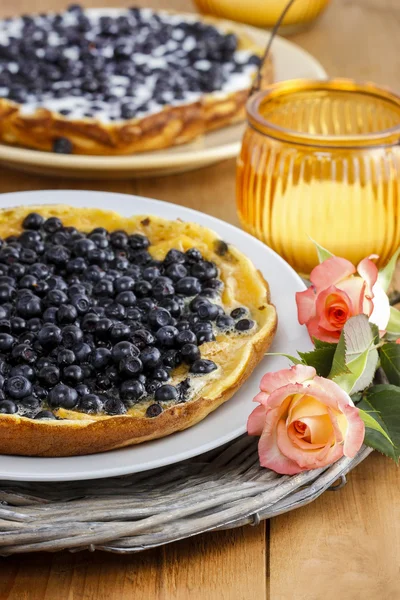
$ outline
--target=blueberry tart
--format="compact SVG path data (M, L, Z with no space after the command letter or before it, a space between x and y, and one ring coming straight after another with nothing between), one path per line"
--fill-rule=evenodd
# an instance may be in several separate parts
M48 205L0 210L0 454L41 456L68 456L101 452L162 437L194 425L230 398L248 377L271 343L277 324L276 311L270 300L268 284L245 256L210 230L193 223L166 220L148 215L125 218L114 212L95 209Z
M245 102L263 51L243 30L233 23L215 20L211 18L145 9L83 9L78 5L72 5L64 12L0 20L0 142L64 154L119 155L160 149L187 142L204 133L243 119ZM272 64L270 60L263 70L263 83L272 83Z

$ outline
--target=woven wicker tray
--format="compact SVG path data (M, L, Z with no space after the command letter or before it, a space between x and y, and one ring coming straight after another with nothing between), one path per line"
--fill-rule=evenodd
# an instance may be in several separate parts
M0 556L26 552L95 549L118 553L138 552L212 530L233 528L248 524L257 525L260 521L294 509L311 502L328 489L339 489L346 482L345 475L369 455L372 449L363 447L354 459L343 458L329 468L310 471L293 476L281 476L259 466L256 439L245 436L219 449L178 464L135 475L84 482L50 483L36 483L0 482Z

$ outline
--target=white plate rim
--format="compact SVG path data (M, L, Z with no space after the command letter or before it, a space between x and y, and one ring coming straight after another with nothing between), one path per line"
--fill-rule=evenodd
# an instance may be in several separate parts
M125 202L129 200L150 206L150 210L137 210L132 206L132 214L160 214L167 218L164 211L173 213L168 217L172 219L177 218L197 222L219 233L221 229L228 232L228 236L223 235L228 241L237 239L237 235L257 248L275 261L290 274L297 286L296 292L306 289L303 281L287 262L273 250L251 235L235 226L215 217L190 208L163 201L130 194L85 190L53 190L49 189L6 193L0 194L0 208L33 204L46 204L69 203L65 201L57 201L56 196L67 194L74 205L74 196L78 206L96 206L96 197L104 196ZM174 454L172 458L167 456L145 463L141 463L139 467L115 466L106 470L89 470L76 473L46 473L46 464L56 461L72 463L87 458L89 463L107 454L115 455L119 452L132 452L139 446L133 446L106 453L73 457L54 458L22 457L11 455L0 455L0 479L15 481L38 481L42 482L98 479L146 471L176 463L216 448L238 437L246 432L246 423L221 436L217 439ZM16 473L4 468L4 461L9 462L26 463L25 472ZM302 330L302 348L295 349L312 349L307 332ZM183 432L145 443L150 444L159 443ZM36 463L42 467L35 472L31 469ZM121 212L115 204L110 203L114 210ZM82 203L77 198L84 196ZM197 427L208 420L204 419Z
M241 140L236 141L209 148L189 149L182 145L179 152L176 147L159 151L135 154L126 156L108 156L62 155L38 150L15 147L0 143L0 161L20 165L41 166L45 168L58 168L73 169L79 172L88 169L102 170L106 168L109 172L131 170L150 170L172 168L194 164L200 165L237 156L240 150ZM315 79L320 80L327 79L328 75L323 67L315 57L296 44L280 36L276 36L273 43L272 52L278 56L281 51L289 50L296 53L299 58L310 66L315 74ZM248 25L222 19L218 19L221 23L230 24L235 28L254 36L263 37L266 45L270 36L270 32ZM88 8L93 12L99 11L118 12L117 8L106 9ZM180 12L184 16L196 16L196 13L188 13ZM168 151L173 149L174 153L169 155Z

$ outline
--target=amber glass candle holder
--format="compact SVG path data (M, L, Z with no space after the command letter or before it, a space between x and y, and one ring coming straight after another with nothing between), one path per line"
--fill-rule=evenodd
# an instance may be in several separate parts
M256 93L247 101L247 123L237 167L237 204L239 217L243 228L270 246L303 275L308 275L317 262L317 254L310 237L335 254L356 263L369 254L379 254L379 266L386 262L400 244L400 96L369 83L357 83L350 80L338 79L327 81L294 80L276 84Z

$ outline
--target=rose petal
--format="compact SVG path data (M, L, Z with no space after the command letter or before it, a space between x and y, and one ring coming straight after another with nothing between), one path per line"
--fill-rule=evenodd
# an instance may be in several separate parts
M326 463L326 456L330 454L330 449L334 443L334 439L333 428L332 431L331 437L322 448L313 450L305 451L295 446L289 438L285 422L281 419L277 425L277 444L280 451L284 456L296 463L303 469L313 469L331 463Z
M316 376L308 388L308 394L318 398L328 406L343 413L346 406L354 406L352 399L350 397L338 384L331 380L320 376Z
M360 449L363 443L365 434L365 426L359 414L359 410L353 406L345 406L343 410L348 422L348 428L346 436L344 440L344 455L350 458L354 457Z
M365 258L357 265L357 271L362 278L367 284L367 292L372 292L373 287L377 281L378 277L378 269L375 263L369 258Z
M269 373L266 374L261 378L260 389L264 392L270 393L290 383L302 383L307 380L315 378L316 373L315 369L312 367L301 365L296 365L288 369L283 369L277 372Z
M268 394L264 392L260 392L254 397L253 402L258 402L261 404L262 404L266 405L269 397L269 394Z
M388 297L381 285L377 282L373 288L373 309L371 315L370 313L369 321L377 325L382 335L383 335L387 327L389 321L390 315L390 305Z
M296 301L298 313L298 320L300 324L306 324L310 319L314 317L316 313L315 310L316 295L315 290L313 286L304 291L296 293Z
M308 428L310 432L310 444L317 444L324 445L331 439L334 432L330 416L326 413L324 414L311 416L307 417L303 417L301 420Z
M261 466L271 469L280 474L293 475L299 473L303 470L299 465L282 454L277 445L277 425L281 415L281 409L276 409L268 411L265 426L259 441L258 448L260 462Z
M322 263L316 266L311 272L310 277L311 282L315 285L317 292L323 290L332 285L335 285L344 279L355 273L356 269L352 263L344 258L337 257L333 257L326 260Z
M316 302L317 314L319 317L319 328L329 332L334 332L341 331L347 319L351 317L354 314L352 301L346 292L335 286L330 286L319 294ZM338 324L332 319L330 317L330 309L333 305L341 308L345 314L345 317L342 323Z
M369 310L369 302L371 302L371 311L372 309L372 302L365 298L366 287L366 283L361 277L353 277L339 283L337 287L340 290L345 293L350 302L352 316L364 313L364 303L366 302L365 310ZM370 314L370 312L364 314Z
M335 331L331 332L324 329L319 326L319 317L317 316L312 319L307 323L307 327L309 335L311 339L315 338L326 342L333 343L337 343L339 339L341 331Z
M265 406L261 404L253 410L248 419L247 424L247 430L248 434L253 436L257 436L261 435L265 424L266 410Z
M327 406L315 397L312 396L307 393L307 395L299 395L299 399L293 400L290 406L287 421L287 426L298 420L303 420L303 417L308 417L328 414ZM310 392L308 388L307 392Z

